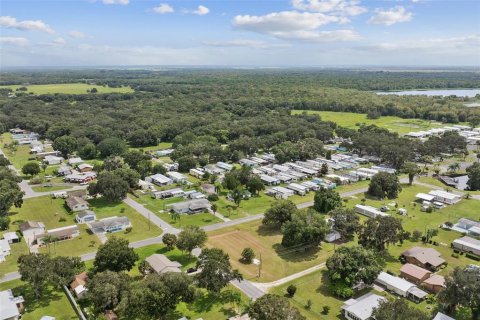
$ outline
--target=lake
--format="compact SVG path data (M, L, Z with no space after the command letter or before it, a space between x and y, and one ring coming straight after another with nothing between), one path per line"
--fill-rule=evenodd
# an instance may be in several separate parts
M417 95L438 96L449 96L454 95L460 97L467 97L471 98L474 97L478 94L480 94L480 89L442 89L438 90L412 90L400 91L380 92L376 92L377 94L382 95L394 94L397 95Z

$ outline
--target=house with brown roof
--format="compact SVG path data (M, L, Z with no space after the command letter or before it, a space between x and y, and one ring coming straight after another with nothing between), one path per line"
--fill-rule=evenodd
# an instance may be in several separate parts
M52 240L57 241L61 241L71 239L80 235L80 233L79 229L77 225L69 225L71 226L67 226L48 230L43 234L36 235L35 237L38 245L42 245L46 243L44 240L47 236L52 238Z
M160 274L168 272L181 272L180 268L181 264L178 262L169 260L165 255L161 254L153 254L145 259L145 260L148 264L152 272L155 272Z
M442 290L445 286L445 279L444 277L440 275L434 274L434 275L424 281L422 285L427 290L434 293L437 293Z
M406 263L408 264L403 265L400 270L400 276L418 285L422 283L422 282L430 277L432 273L430 271L409 263Z
M66 200L66 204L69 209L74 212L81 211L89 209L89 205L87 201L80 197L76 196L69 196Z
M407 262L418 266L422 268L434 271L438 270L441 266L446 265L446 261L442 258L440 253L436 250L432 248L416 247L407 250L402 253L401 256Z
M74 280L71 282L70 287L78 298L80 298L87 292L86 283L88 279L87 273L83 272L75 276Z

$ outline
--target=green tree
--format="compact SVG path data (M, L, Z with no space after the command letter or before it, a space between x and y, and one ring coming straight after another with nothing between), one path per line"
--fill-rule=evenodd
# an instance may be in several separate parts
M205 231L201 229L197 226L187 226L183 231L179 233L176 244L177 248L181 250L190 254L193 249L197 247L201 247L205 244L207 239L207 235Z
M332 210L336 208L341 206L342 202L341 198L338 192L335 191L335 190L322 188L315 193L314 200L314 206L313 206L315 210L321 213L327 213Z
M234 203L235 203L237 207L239 207L241 202L243 198L243 190L239 187L233 190L232 189L231 196L232 198Z
M102 313L106 310L112 310L116 308L120 302L124 293L129 289L129 285L131 281L130 277L126 273L120 272L104 271L93 275L86 285L87 289L87 297L91 302L96 313Z
M25 194L20 188L16 182L8 179L3 179L5 180L0 180L0 216L6 216L12 206L19 208L23 205L23 197Z
M265 189L265 187L262 181L259 176L255 175L253 177L249 179L246 185L247 190L253 194L257 194L261 191Z
M181 172L189 172L189 170L196 167L197 163L197 162L194 157L188 156L184 156L182 157L181 157L177 160L178 164L178 171Z
M22 172L23 174L32 176L36 175L40 173L41 169L38 163L39 162L27 162L22 168Z
M324 238L328 230L327 224L324 218L313 210L303 210L298 212L292 216L292 220L284 223L282 227L282 233L283 235L281 244L285 247L289 247L303 245L318 246Z
M102 158L106 158L109 156L118 156L123 154L127 149L126 143L121 139L119 138L114 137L110 137L103 140L97 145L97 149L99 153Z
M129 184L119 176L112 172L104 171L99 174L98 178L96 183L91 183L87 189L90 195L95 195L100 194L107 200L112 202L119 201L125 198L127 193L129 189Z
M467 183L468 189L473 191L478 190L480 190L480 163L478 162L470 166L466 169L467 173L469 179Z
M287 298L276 295L270 294L266 294L255 301L252 305L248 312L249 316L253 319L258 320L305 320L306 318L301 314L297 308L294 307L293 308Z
M138 165L141 161L146 160L150 160L151 157L137 150L130 150L126 152L122 155L122 156L126 164L128 164L130 168L136 170L138 167Z
M402 320L406 319L413 320L429 320L430 316L426 313L414 307L409 305L404 299L394 299L380 302L379 306L374 309L372 316L377 320Z
M103 170L108 171L114 171L125 167L125 163L123 158L119 156L115 156L111 155L113 156L108 156L103 162Z
M177 243L177 239L176 235L169 233L165 233L162 237L162 242L166 245L168 250L172 250L176 244Z
M70 154L71 154L77 149L78 143L76 139L74 137L66 135L64 135L55 139L52 146L54 150L60 151L65 158Z
M446 308L447 312L454 312L459 306L471 309L471 319L476 320L480 319L480 272L480 268L468 267L463 268L456 267L451 274L446 276L445 281L445 289L438 294L438 301Z
M97 156L97 150L96 145L91 142L89 142L82 146L83 147L78 148L78 155L83 159L92 160L90 159L95 159Z
M115 170L112 172L123 180L128 184L129 188L133 189L137 187L138 186L138 182L140 178L140 174L136 171L132 169L126 168L120 168Z
M385 172L379 172L372 177L367 193L372 196L382 199L386 198L391 199L397 198L399 193L402 189L402 188L397 176L393 174Z
M231 280L242 280L242 277L238 270L233 270L229 260L229 255L222 250L217 248L210 249L204 249L200 255L197 262L197 267L200 271L196 276L197 281L199 286L217 294L220 293L221 289L228 285Z
M279 228L286 222L291 220L293 215L297 212L298 209L294 203L288 200L281 200L272 203L270 208L266 211L263 219L262 224Z
M49 256L45 254L29 254L27 255L21 255L18 259L18 270L21 276L21 280L28 283L31 287L35 297L38 298L42 295L43 291L46 287L51 273L52 267Z
M244 248L241 254L241 261L246 264L251 264L253 260L255 257L255 253L253 249L249 247L245 248Z
M349 209L343 208L339 208L331 211L329 214L333 221L332 224L332 228L340 233L343 239L349 241L353 240L354 236L360 229L360 220L358 216L353 209Z
M83 261L81 261L80 257L70 257L59 256L51 258L51 267L50 282L60 289L63 285L67 285L71 283L76 275L80 273L85 270L85 265Z
M0 155L0 167L5 167L10 165L11 163L4 155Z
M359 238L358 243L366 248L373 249L379 251L385 251L387 246L403 240L404 232L401 220L397 218L389 216L378 216L375 218L369 219L363 224L360 232L359 233Z
M116 237L110 237L104 244L100 245L96 254L95 259L93 264L95 272L102 272L108 270L116 272L125 271L130 271L138 259L138 256L133 249L129 247L129 241L125 239Z
M129 144L133 147L140 147L153 146L157 145L158 141L158 140L154 133L150 131L143 129L138 129L133 132L129 135L128 140Z
M416 164L413 162L405 162L402 168L401 172L407 174L408 174L409 183L411 186L413 182L416 175L420 173L421 171L417 164Z
M234 190L240 187L241 183L237 176L236 171L237 170L233 170L225 174L222 184L224 188L230 190Z

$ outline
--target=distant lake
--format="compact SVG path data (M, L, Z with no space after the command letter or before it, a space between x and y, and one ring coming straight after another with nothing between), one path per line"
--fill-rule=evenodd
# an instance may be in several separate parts
M389 95L393 94L398 95L417 95L438 96L449 96L454 95L460 97L467 97L471 98L477 96L475 95L480 94L480 89L443 89L439 90L411 90L401 91L379 92L375 92L379 95Z

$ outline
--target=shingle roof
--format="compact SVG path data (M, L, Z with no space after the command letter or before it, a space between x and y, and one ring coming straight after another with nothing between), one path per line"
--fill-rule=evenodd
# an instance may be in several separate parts
M172 272L181 272L180 268L181 264L175 261L172 261L168 259L165 255L159 254L153 254L145 259L145 260L155 272L159 273Z
M421 279L425 277L426 275L431 274L431 272L427 270L412 264L408 263L404 265L403 265L400 270L401 272L420 280Z
M69 196L66 200L67 206L70 208L72 208L77 205L88 205L88 202L84 200L84 199L77 196Z
M445 278L443 276L435 274L428 279L424 281L424 283L432 285L444 286L445 282Z
M42 222L30 221L26 221L20 225L20 229L22 232L28 230L28 229L37 228L45 228L44 224Z
M441 258L441 254L436 250L432 248L412 247L414 248L409 249L402 253L403 256L415 258L423 264L429 264L436 267L441 265L445 263L445 259Z

